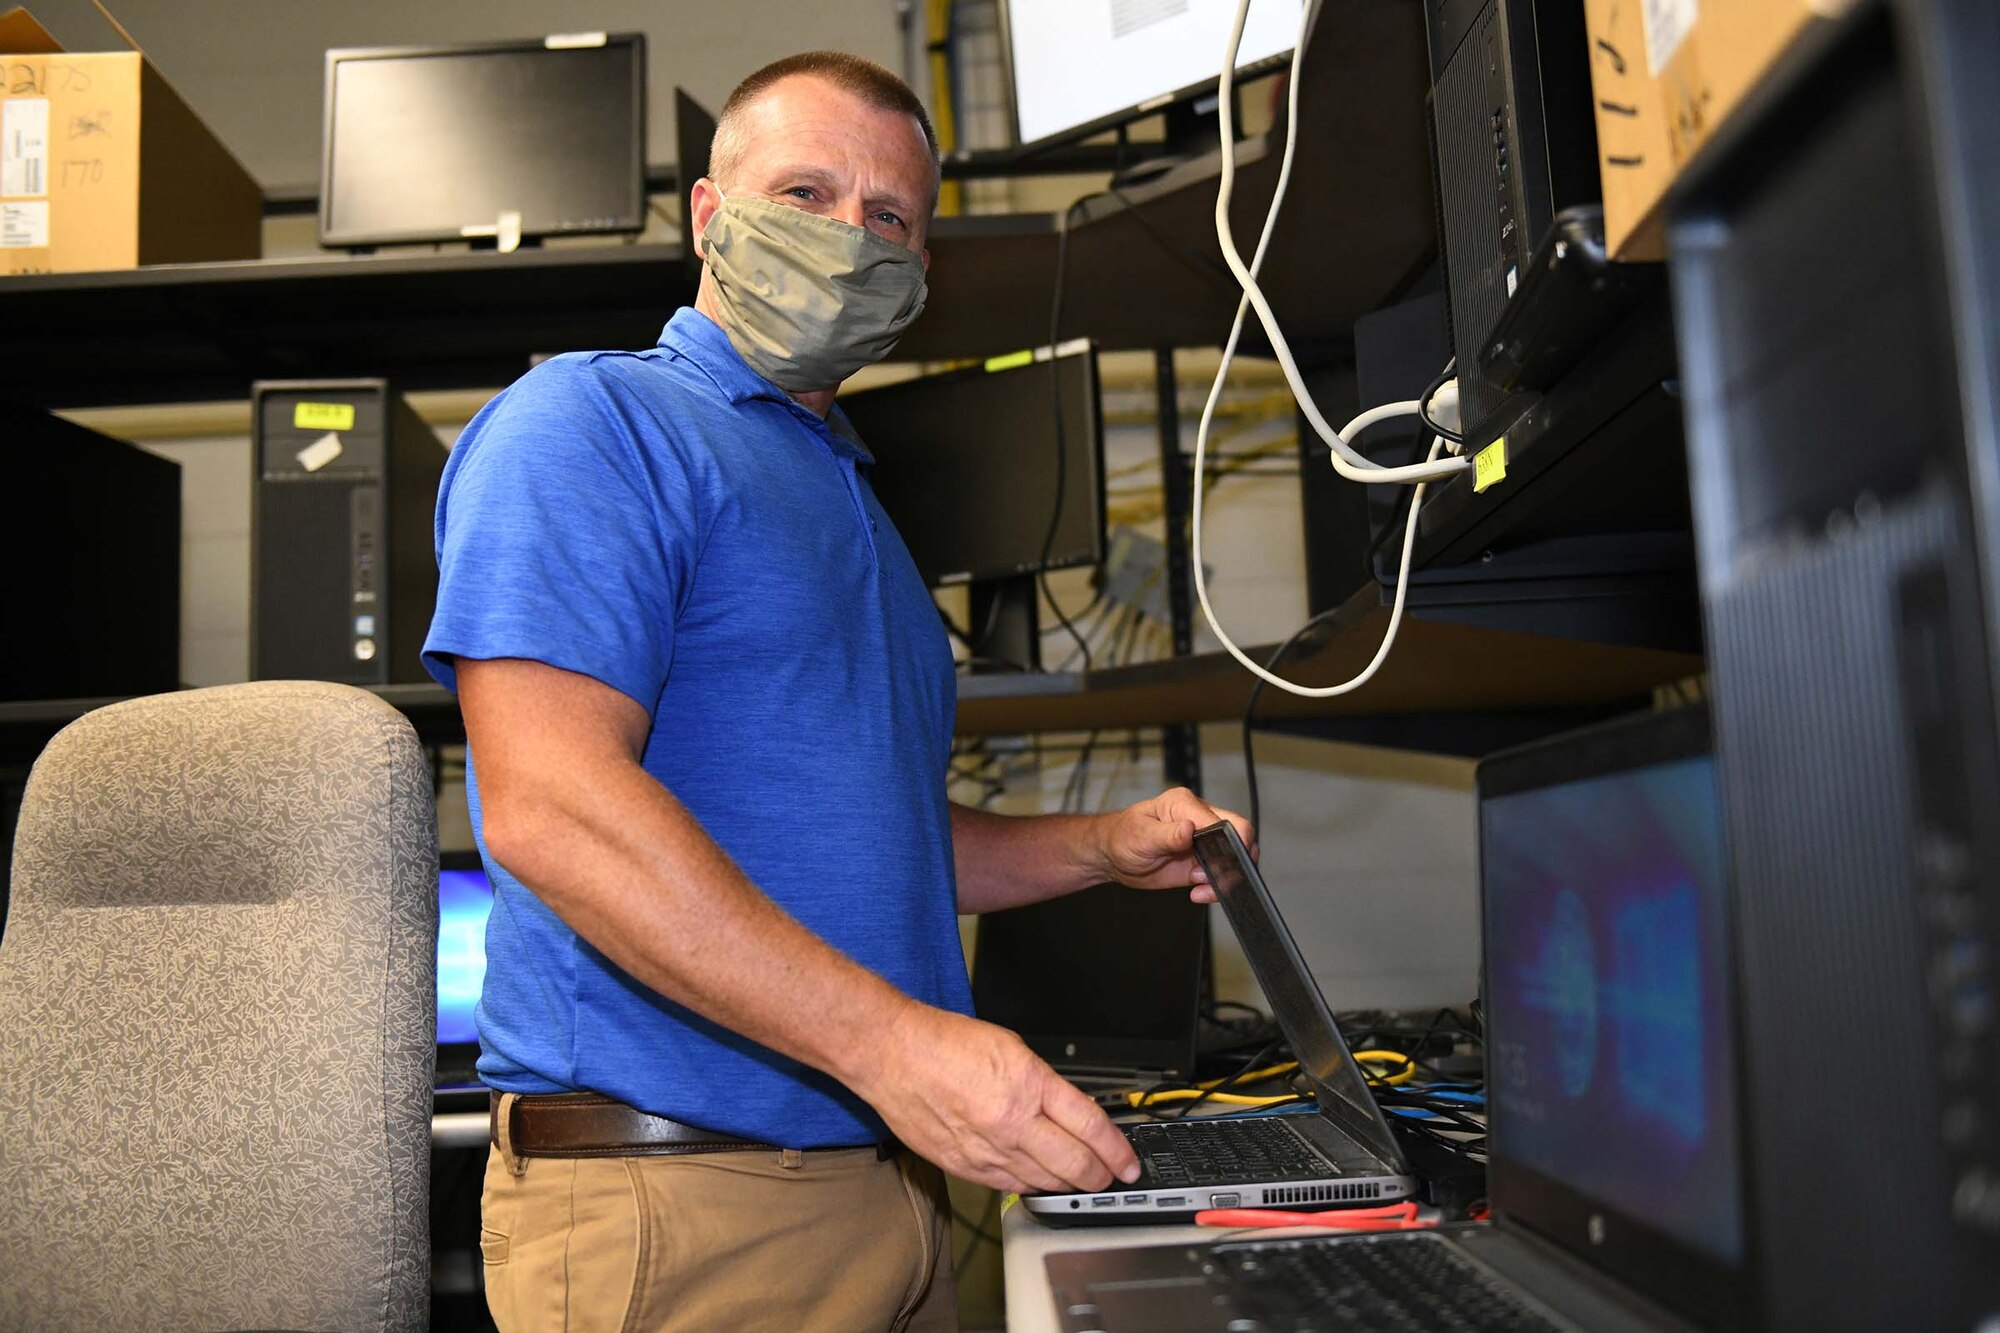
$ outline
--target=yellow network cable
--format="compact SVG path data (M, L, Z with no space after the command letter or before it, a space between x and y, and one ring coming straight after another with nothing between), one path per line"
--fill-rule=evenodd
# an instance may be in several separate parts
M1140 1109L1153 1104L1201 1099L1222 1104L1255 1106L1297 1100L1295 1093L1278 1096L1256 1096L1212 1091L1227 1083L1250 1085L1294 1071L1299 1067L1296 1061L1289 1061L1197 1084L1190 1088L1169 1090L1151 1093L1135 1090L1125 1094L1130 1106Z
M1297 1094L1254 1096L1239 1094L1210 1092L1202 1089L1188 1088L1149 1093L1135 1091L1126 1094L1132 1106L1139 1109L1161 1104L1199 1099L1210 1103L1243 1106L1263 1106L1300 1100Z
M1378 1065L1397 1065L1401 1067L1396 1073L1379 1074L1370 1069L1363 1068L1370 1081L1392 1086L1410 1082L1416 1076L1416 1063L1413 1057L1402 1053L1388 1050L1365 1050L1353 1052L1354 1059L1363 1066Z
M1221 1087L1226 1083L1235 1083L1248 1085L1295 1071L1298 1067L1298 1061L1287 1061L1237 1075L1220 1078L1197 1084L1197 1088L1205 1090Z

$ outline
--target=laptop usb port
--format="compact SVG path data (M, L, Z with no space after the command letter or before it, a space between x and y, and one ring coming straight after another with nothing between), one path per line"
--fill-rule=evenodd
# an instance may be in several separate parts
M1117 1202L1116 1196L1097 1196L1092 1199L1092 1208L1100 1208L1114 1206Z
M1146 1201L1146 1195L1142 1193L1137 1194L1128 1194L1124 1196L1124 1203L1128 1205L1143 1205Z

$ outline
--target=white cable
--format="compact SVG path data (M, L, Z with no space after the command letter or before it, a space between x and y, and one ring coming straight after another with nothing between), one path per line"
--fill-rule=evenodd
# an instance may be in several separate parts
M1418 414L1420 405L1418 399L1391 402L1368 409L1349 422L1340 434L1351 439L1369 427L1389 419Z
M1225 649L1243 666L1267 684L1299 696L1311 698L1335 697L1355 691L1370 681L1384 663L1396 639L1404 610L1418 515L1428 483L1419 482L1411 504L1401 549L1390 618L1374 656L1355 676L1339 684L1322 687L1302 686L1276 675L1246 655L1222 630L1208 598L1201 562L1201 476L1197 462L1191 542L1197 592L1208 623ZM1427 461L1435 461L1447 442L1441 437L1434 437Z
M1313 9L1309 0L1301 0L1301 22L1294 48L1288 91L1285 144L1277 184L1251 265L1246 268L1235 241L1229 215L1235 176L1233 97L1235 66L1251 0L1238 0L1221 70L1218 94L1221 159L1215 218L1217 236L1225 260L1244 292L1216 379L1218 394L1239 339L1245 304L1254 309L1301 410L1331 451L1334 469L1349 480L1382 482L1442 479L1470 467L1469 460L1453 458L1442 463L1384 467L1360 454L1327 422L1307 388L1257 278L1287 190L1298 134L1298 107L1303 59Z
M1232 109L1234 68L1251 0L1239 0L1220 78L1218 104L1221 123L1221 175L1216 212L1218 238L1227 261L1244 289L1197 429L1191 519L1191 552L1196 592L1206 620L1222 646L1241 665L1269 685L1306 698L1335 697L1358 689L1375 675L1394 644L1403 612L1417 520L1427 482L1465 470L1471 460L1455 458L1440 466L1436 460L1446 441L1435 436L1426 463L1401 467L1380 467L1351 449L1344 437L1386 418L1416 414L1420 405L1413 399L1381 406L1360 414L1344 432L1333 432L1304 386L1289 349L1256 282L1288 186L1295 148L1300 77L1311 10L1309 0L1301 0L1301 27L1294 49L1288 92L1285 145L1273 198L1249 268L1245 269L1230 230L1228 208L1235 176ZM1327 687L1304 687L1274 674L1246 655L1224 631L1208 596L1202 550L1206 446L1212 422L1243 327L1247 309L1254 306L1300 408L1330 449L1333 468L1351 481L1418 482L1406 525L1390 619L1382 641L1370 662L1351 680Z

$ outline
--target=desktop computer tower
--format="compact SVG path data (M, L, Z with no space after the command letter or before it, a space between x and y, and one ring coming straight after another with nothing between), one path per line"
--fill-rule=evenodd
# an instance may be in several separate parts
M382 380L262 381L253 387L253 465L251 667L252 679L317 679L365 686L424 682L420 651L433 612L438 578L433 549L433 514L446 450L403 398Z
M2000 13L1986 0L1874 3L1808 31L1693 165L1673 203L1670 243L1721 780L1735 887L1754 1233L1770 1329L1990 1329L2000 1325L2000 741L1995 729L2000 637L2000 126Z
M1573 0L1426 0L1432 83L1429 106L1446 348L1420 378L1405 368L1400 380L1422 386L1452 358L1467 449L1478 451L1503 438L1508 484L1480 492L1470 474L1430 488L1419 521L1418 566L1462 564L1536 546L1540 553L1515 559L1516 569L1625 580L1640 604L1651 599L1663 573L1682 590L1691 549L1671 310L1661 265L1615 263L1605 248L1587 33L1581 6ZM1666 589L1670 633L1631 640L1672 647L1695 639L1693 598ZM1380 332L1356 323L1356 344Z
M31 406L0 403L0 441L4 441L4 470L0 472L0 524L14 557L0 583L0 701L128 696L172 690L179 684L181 564L181 470L178 464Z
M1450 338L1457 361L1463 420L1474 427L1507 396L1478 375L1482 354L1509 300L1525 277L1529 258L1564 209L1601 201L1584 16L1577 0L1427 0L1426 14L1432 75L1430 123Z

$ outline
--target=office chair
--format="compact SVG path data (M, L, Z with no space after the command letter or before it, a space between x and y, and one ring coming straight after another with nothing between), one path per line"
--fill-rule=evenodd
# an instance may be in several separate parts
M407 720L376 698L352 687L306 682L262 682L135 699L86 714L51 740L30 775L16 833L11 911L0 944L0 1329L417 1329L427 1324L429 1301L428 1181L435 1031L436 829L431 773Z

